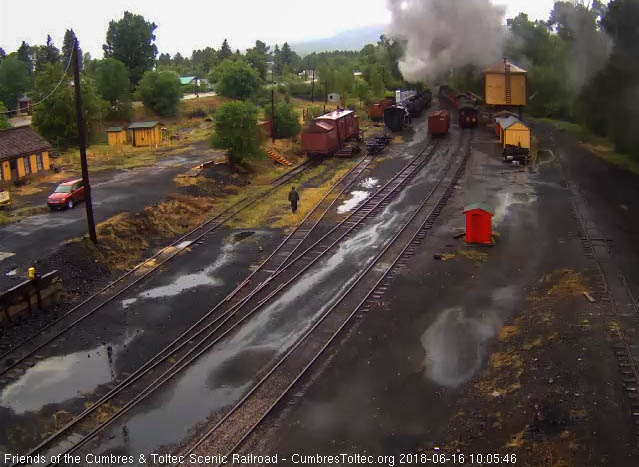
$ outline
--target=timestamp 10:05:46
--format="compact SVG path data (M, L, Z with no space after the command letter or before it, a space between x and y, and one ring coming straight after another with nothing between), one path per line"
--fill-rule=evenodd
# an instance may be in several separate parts
M441 452L433 453L401 454L399 458L399 464L456 464L460 465L465 464L481 464L492 465L517 464L517 456L513 453L509 454L487 453L489 454L475 453L468 454L462 453L457 453L449 454Z

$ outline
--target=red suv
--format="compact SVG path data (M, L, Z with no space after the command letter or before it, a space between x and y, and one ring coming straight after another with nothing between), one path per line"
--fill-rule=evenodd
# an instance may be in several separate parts
M72 208L78 202L84 199L84 187L82 179L77 179L75 180L69 181L59 184L56 188L53 193L50 194L47 200L47 204L51 210L56 209Z

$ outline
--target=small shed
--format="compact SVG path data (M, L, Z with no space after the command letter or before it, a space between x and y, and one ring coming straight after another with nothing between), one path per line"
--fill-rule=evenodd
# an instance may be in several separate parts
M328 155L334 153L339 147L337 130L336 126L330 122L316 119L302 132L301 139L302 150L308 155Z
M52 149L52 145L29 126L23 126L0 130L0 185L4 182L13 182L21 179L27 176L33 175L50 169L50 165L49 154Z
M125 128L121 126L113 126L106 129L108 139L108 143L110 147L117 147L126 144L126 136L127 136Z
M518 119L510 117L501 123L500 122L501 132L501 141L503 146L506 147L507 145L519 147L526 149L530 149L531 138L530 135L530 129Z
M492 244L492 216L495 214L491 207L484 203L473 203L464 208L464 212L466 219L466 229L465 242L471 244Z
M136 122L129 125L128 130L131 130L132 134L132 142L134 147L158 145L162 143L162 134L161 123L156 121L147 121L145 122Z

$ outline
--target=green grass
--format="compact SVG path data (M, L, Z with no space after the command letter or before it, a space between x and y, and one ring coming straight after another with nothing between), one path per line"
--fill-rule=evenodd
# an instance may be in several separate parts
M614 146L612 142L606 138L594 134L581 125L565 121L546 118L539 118L537 120L551 125L563 131L567 131L573 133L580 139L580 143L598 157L613 165L633 173L639 175L639 161L631 156L619 153L614 150Z
M3 225L5 225L14 222L15 219L12 218L8 215L2 210L0 210L0 226Z

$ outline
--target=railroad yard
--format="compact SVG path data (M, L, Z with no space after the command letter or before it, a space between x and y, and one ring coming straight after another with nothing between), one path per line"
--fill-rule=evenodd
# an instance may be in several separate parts
M513 13L515 6L484 0L382 0L365 4L388 20L377 40L350 46L361 31L338 26L341 49L327 50L329 39L271 46L259 39L241 51L225 37L219 50L207 46L183 57L168 33L161 54L155 44L157 24L129 11L108 23L102 59L83 54L73 28L66 30L61 51L47 32L46 46L0 35L16 51L0 55L0 466L126 466L406 465L639 466L639 218L639 157L633 132L639 114L627 104L636 98L636 28L629 19L639 14L636 0L601 2L554 2L550 10ZM184 43L208 43L228 30L201 32L194 16ZM250 22L235 24L240 6L229 5L227 30L258 28ZM183 12L157 12L169 28ZM355 16L353 4L343 5L343 17ZM195 16L212 14L203 3ZM318 11L317 24L329 22Z
M632 256L611 254L632 236L607 209L597 218L602 201L591 190L588 200L579 193L594 169L571 154L576 144L550 128L540 128L539 158L528 167L513 167L500 161L492 133L483 128L463 129L453 123L446 139L430 139L426 117L417 118L410 130L377 155L360 154L294 230L273 229L267 225L231 229L225 223L258 200L244 200L179 239L152 259L65 312L39 333L3 353L0 436L7 451L35 455L98 455L135 456L144 452L188 456L264 454L286 456L331 452L390 454L431 452L516 454L527 465L541 465L549 455L577 465L595 464L628 465L637 459L631 388L636 368L623 352L632 349L636 316ZM463 207L479 199L494 206L494 247L467 247L459 234L464 231ZM281 177L274 186L291 184L314 163L309 161ZM612 230L615 243L598 240ZM595 303L583 298L588 291Z

